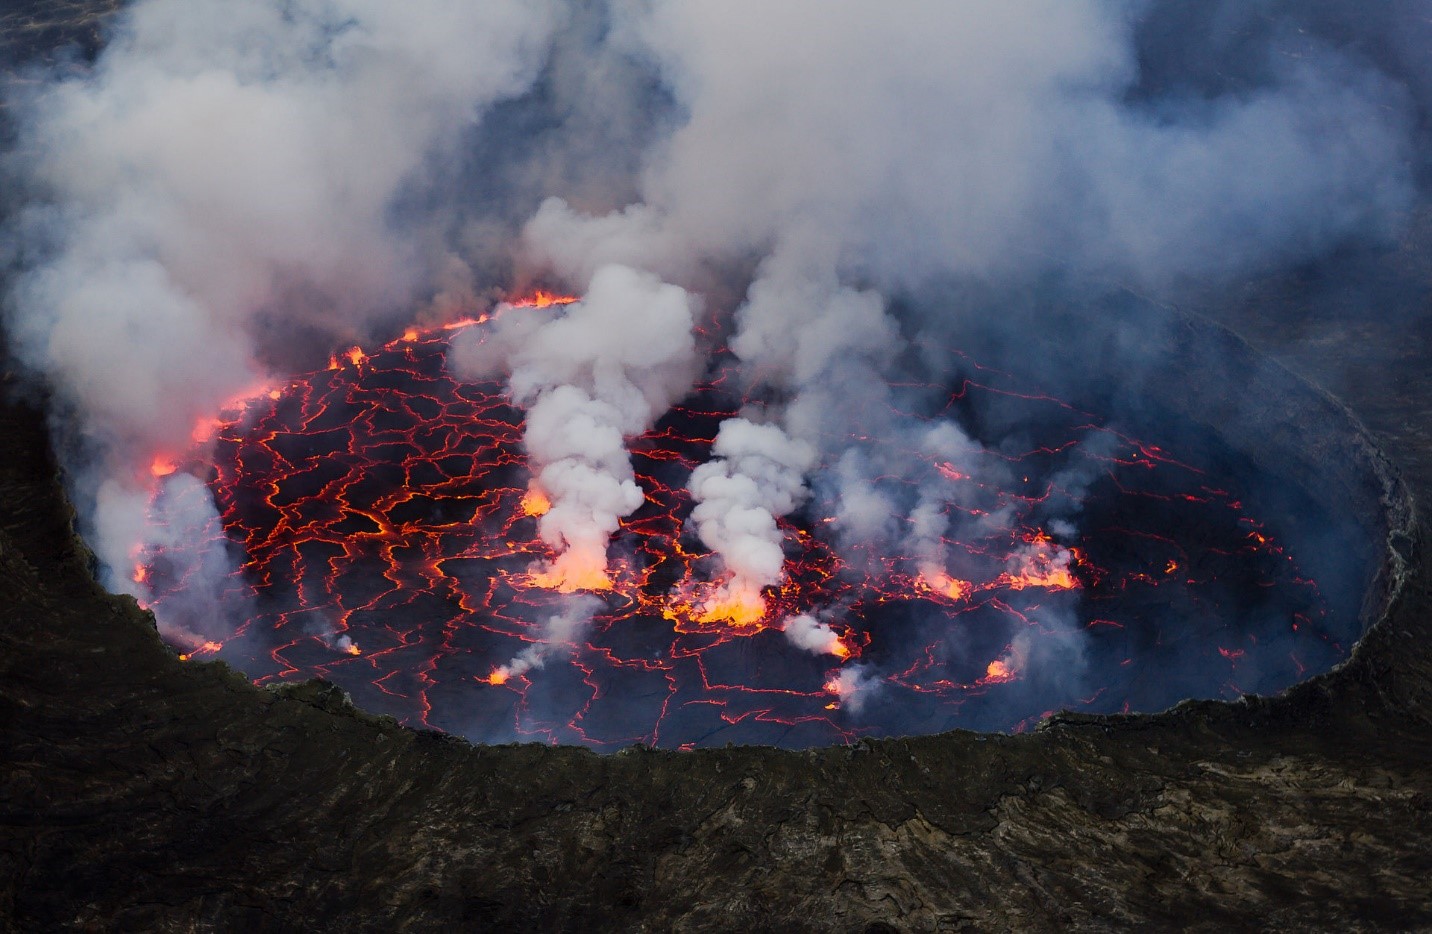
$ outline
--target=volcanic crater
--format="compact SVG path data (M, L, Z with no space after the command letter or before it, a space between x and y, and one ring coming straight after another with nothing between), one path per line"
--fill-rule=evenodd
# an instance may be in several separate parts
M94 585L92 559L72 531L38 414L14 404L2 410L14 456L0 465L5 509L0 569L14 610L3 681L12 719L7 825L28 828L9 854L8 910L27 927L91 920L177 930L203 917L330 929L487 923L527 927L711 926L736 917L753 925L858 929L894 918L917 930L965 917L997 926L1097 928L1114 916L1167 926L1206 916L1210 928L1254 917L1339 928L1425 922L1425 776L1427 568L1411 494L1349 411L1218 326L1135 301L1099 320L1151 329L1152 354L1112 360L1139 389L1137 411L1171 413L1224 439L1228 449L1323 504L1351 542L1376 543L1357 577L1363 635L1345 662L1274 697L1184 704L1157 716L1056 715L1020 737L954 732L792 752L751 746L679 753L632 749L608 757L571 747L469 745L362 713L323 680L260 689L222 664L178 661L158 640L152 615ZM1018 351L1059 397L1092 411L1128 411L1127 398L1079 395L1086 382L1058 366L1073 342L1105 347L1080 310L1063 318L1046 308ZM1298 881L1320 873L1340 880L1332 897L1308 902ZM993 343L968 352L997 364L1002 350ZM189 861L178 881L170 871L177 851Z
M401 344L360 348L203 428L220 434L214 461L168 451L152 465L158 505L219 495L225 521L195 532L211 553L144 553L132 569L95 555L76 532L91 512L77 467L63 382L39 389L7 367L0 416L0 591L8 608L0 650L0 928L179 930L797 930L1422 929L1432 924L1427 888L1432 706L1432 590L1424 501L1432 492L1427 302L1429 223L1424 196L1393 253L1341 251L1255 279L1173 294L1349 401L1359 414L1206 319L1132 297L1013 306L938 294L920 299L951 314L918 340L934 361L900 404L905 415L950 419L987 448L1017 456L986 493L1022 517L983 555L947 549L944 573L971 586L964 600L921 590L917 556L897 549L894 568L832 567L819 493L783 526L794 591L769 590L770 616L736 627L691 603L713 570L692 543L649 536L681 519L680 479L711 442L705 418L740 407L743 393L711 377L657 430L635 442L650 503L624 530L598 603L530 586L549 555L532 535L541 507L499 386L470 384L431 404L415 393L409 351L441 382L442 341L420 331ZM1154 4L1137 53L1143 80L1117 103L1200 146L1222 99L1265 107L1269 63L1317 71L1331 45L1338 77L1357 61L1398 59L1425 128L1423 21L1404 3L1373 12L1346 3L1249 11L1235 4ZM118 33L103 25L120 0L22 1L3 15L8 61L52 57L72 77ZM1297 203L1346 212L1337 187L1309 197L1303 172L1245 173L1277 153L1259 131L1253 159L1212 173L1255 197L1233 230L1205 229L1219 271L1256 270L1279 202L1263 196L1291 179ZM1093 698L1016 735L965 730L878 739L862 733L1019 728L1014 698L1038 685L1012 652L1017 634L1074 637L1095 674L1086 691L1026 704L1033 715ZM1345 140L1382 193L1404 163L1426 173L1425 153L1376 146L1361 124L1315 120L1300 152ZM958 631L970 654L931 659L952 689L916 692L888 646L927 646ZM95 582L114 569L150 579L190 635L162 643L154 614ZM1042 539L1073 587L1014 587L1011 554ZM733 686L676 707L674 646L696 644L685 671L734 671ZM660 674L649 706L600 714L596 663L608 683ZM874 667L885 689L858 712L823 679L859 664ZM753 687L828 711L792 725L749 710ZM1102 466L1075 516L1046 482L1076 463ZM1105 532L1131 526L1129 512L1189 552L1174 574L1147 557L1169 546ZM486 193L532 174L491 169L488 152L531 152L498 131L475 160ZM165 34L139 56L146 83L170 47L188 64L223 65ZM241 570L185 604L183 578L209 561ZM848 653L797 651L780 614L813 607L811 642ZM537 92L561 115L563 63L590 63L569 45ZM550 607L573 601L600 608L555 640ZM623 744L627 744L821 743L802 752L749 744L678 752ZM246 198L289 189L230 186L240 162L223 153L214 177ZM1171 220L1160 184L1142 190L1158 232ZM1317 114L1347 98L1340 79L1313 87ZM1216 185L1186 201L1200 217L1228 206ZM127 378L146 357L132 346L103 349ZM1158 106L1187 89L1197 127ZM189 2L174 9L215 9L213 35L230 35L232 10ZM781 60L807 62L807 21L797 42L776 45ZM523 133L545 124L521 101L506 116ZM45 162L71 161L82 138L61 136ZM579 97L609 101L577 64ZM343 158L317 163L316 182L342 176ZM488 611L486 579L503 592L503 616ZM459 62L486 64L456 30ZM1175 223L1171 252L1200 256ZM451 735L540 741L473 746ZM225 227L233 216L202 201L196 210ZM123 256L133 243L108 226L104 238ZM1007 430L1022 419L1039 426L1019 444ZM627 632L650 637L638 650L610 642ZM773 683L749 679L760 663L778 665ZM497 542L502 555L445 557ZM1015 612L1060 611L1027 628ZM174 136L146 131L159 151L172 153ZM445 436L462 446L449 463L438 456ZM873 74L836 60L863 88ZM86 192L102 176L80 158ZM116 291L94 290L107 318Z
M720 367L630 448L646 501L613 538L611 567L588 587L553 586L540 571L551 552L536 530L547 501L526 467L521 413L498 383L455 380L445 362L452 334L484 326L469 319L335 355L328 367L247 397L212 422L214 461L182 464L207 480L222 514L198 541L141 555L134 572L185 660L221 657L264 685L321 677L343 687L361 708L481 741L576 743L610 751L632 743L680 748L731 743L801 747L957 729L1020 731L1060 708L1096 713L1162 710L1183 699L1273 693L1342 661L1363 628L1363 595L1379 570L1379 539L1258 447L1265 431L1202 423L1154 399L1201 396L1218 366L1196 361L1198 385L1168 385L1168 371L1134 360L1150 399L1069 401L1052 393L1026 361L999 359L994 366L931 338L918 349L948 362L942 378L901 386L889 420L959 427L977 442L977 456L955 463L918 444L883 455L916 466L882 480L891 498L939 503L939 542L836 548L842 516L821 493L781 523L787 556L783 583L763 594L763 612L745 616L702 603L712 563L682 527L692 508L686 479L709 456L720 423L747 405ZM192 489L169 484L179 463L156 458L153 511L160 522ZM188 590L216 553L231 554L240 568L197 601ZM573 605L572 590L585 590L577 621L554 630Z

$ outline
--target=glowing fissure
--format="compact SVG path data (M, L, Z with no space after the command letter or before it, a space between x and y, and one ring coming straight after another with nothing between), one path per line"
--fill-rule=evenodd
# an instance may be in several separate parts
M1238 501L1160 450L1096 426L1088 415L1046 397L964 382L955 392L999 394L1070 412L1067 442L983 456L1021 464L1021 488L1001 491L921 449L896 454L928 459L944 483L973 485L966 497L949 495L904 538L914 550L843 558L821 531L840 525L832 502L809 500L799 477L815 466L815 450L736 417L741 402L706 382L659 420L653 403L617 432L621 462L640 496L611 521L590 553L564 526L554 535L547 520L564 505L563 481L550 473L562 455L534 460L532 420L511 403L516 396L540 406L558 379L502 382L452 379L449 343L462 336L470 349L569 319L552 316L529 325L501 324L512 308L561 309L573 300L548 296L454 325L409 329L383 348L335 355L336 367L256 391L215 420L218 441L210 486L222 513L207 547L239 546L244 560L223 598L252 610L231 637L186 644L183 659L222 655L262 682L322 675L359 694L361 704L407 721L492 740L530 738L611 747L635 741L680 746L740 737L803 746L910 728L910 709L918 732L971 722L983 728L1011 728L1039 713L1049 698L1020 686L1053 663L1042 653L1075 637L1101 640L1100 651L1135 652L1127 630L1147 620L1112 620L1119 606L1153 587L1182 589L1193 602L1214 579L1193 576L1201 559L1177 539L1180 509L1228 516L1225 546L1268 584L1292 592L1303 641L1317 650L1322 598ZM1039 478L1081 438L1107 441L1091 465L1109 480L1103 495L1152 503L1174 520L1168 528L1103 530L1110 539L1138 541L1140 550L1116 570L1097 565L1082 542L1065 541L1034 523L1057 485ZM133 576L168 631L188 631L184 544L138 555ZM755 473L775 478L786 499L755 501L754 527L739 525L740 509L722 508L715 529L700 514L703 503L757 496L741 479ZM783 547L746 566L712 556L749 529L768 541L770 520ZM179 478L205 469L202 463L155 457L153 513L161 516ZM949 538L949 516L963 512L977 521L996 512L1007 518L974 538ZM1245 649L1199 648L1236 672ZM1069 631L1086 598L1099 614ZM1156 475L1175 481L1176 492L1139 484ZM658 293L659 283L627 277L623 284ZM557 375L586 365L567 351ZM930 505L930 490L909 489L916 502ZM643 398L662 400L668 379ZM1112 703L1101 687L1088 702Z

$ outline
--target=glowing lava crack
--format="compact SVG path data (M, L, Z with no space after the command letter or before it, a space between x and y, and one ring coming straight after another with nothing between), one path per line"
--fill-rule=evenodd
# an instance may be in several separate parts
M1344 653L1321 626L1326 612L1318 589L1226 484L1053 398L1018 391L1008 376L969 364L967 380L921 389L944 402L922 416L937 423L990 399L1020 409L1038 429L1027 449L984 453L1018 480L1002 490L949 463L931 466L965 495L943 507L972 519L999 514L981 536L939 542L942 559L835 548L833 507L818 495L781 525L787 543L784 582L759 595L765 607L703 605L713 567L682 525L693 507L687 478L710 458L717 427L742 406L715 380L703 384L630 447L645 504L623 523L587 593L565 594L545 586L540 569L552 556L535 529L550 500L528 473L521 414L495 384L456 382L444 366L449 336L483 319L409 331L382 348L337 354L330 367L246 399L208 426L217 438L212 466L167 454L155 457L153 513L161 516L179 470L206 476L223 518L199 548L233 551L241 562L217 599L240 617L232 635L182 647L184 658L222 657L261 683L321 676L341 685L366 709L485 741L538 739L611 748L635 742L675 747L736 742L805 746L876 734L1020 728L1053 708L1152 709L1193 693L1226 695L1293 682L1308 666L1325 667ZM158 617L200 633L184 552L159 550L138 556L135 573ZM1045 507L1074 457L1089 466L1081 533L1057 528ZM1239 609L1256 594L1257 613Z

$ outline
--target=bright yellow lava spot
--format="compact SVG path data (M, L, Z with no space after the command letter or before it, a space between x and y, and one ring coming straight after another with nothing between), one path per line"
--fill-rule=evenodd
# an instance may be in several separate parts
M551 507L550 498L539 487L531 486L523 496L521 502L521 507L524 514L531 517L541 516L547 513Z

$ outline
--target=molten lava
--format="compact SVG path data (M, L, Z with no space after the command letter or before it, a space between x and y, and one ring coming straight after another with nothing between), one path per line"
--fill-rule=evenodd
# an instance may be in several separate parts
M197 647L180 658L217 654L261 683L321 676L342 685L366 709L482 740L530 739L611 748L634 742L677 747L737 741L806 746L874 734L936 731L958 726L1008 730L1058 705L1108 711L1162 702L1160 674L1129 661L1177 657L1219 668L1236 690L1237 664L1256 648L1226 609L1243 590L1265 596L1260 621L1295 641L1298 672L1309 654L1342 652L1320 632L1322 598L1265 526L1245 515L1240 499L1160 449L1104 428L1093 415L1046 396L1022 393L1001 373L928 390L943 395L949 412L983 398L1028 410L1044 435L1024 452L1008 446L985 455L992 464L1018 465L1008 490L981 480L981 471L933 463L942 478L968 486L971 498L946 508L985 523L978 538L941 541L942 558L878 554L843 561L826 535L834 516L819 499L787 521L785 582L760 590L721 578L682 525L693 504L684 486L693 468L708 459L718 425L743 405L714 378L632 445L632 460L647 502L614 535L608 557L570 548L556 560L536 529L552 502L527 473L521 416L495 384L457 383L445 369L450 332L487 321L483 315L431 329L412 327L383 348L344 350L325 369L261 391L219 422L213 463L154 458L155 506L180 468L206 476L223 518L211 547L236 549L242 565L226 584L225 605L240 609L234 636ZM1050 479L1083 439L1098 435L1086 530L1075 537L1040 527L1043 504L1059 491ZM142 555L134 572L157 614L191 628L182 554L157 551ZM575 598L595 601L589 621L555 636L548 626ZM1099 684L1039 675L1065 657L1089 660ZM573 299L540 293L519 305L544 307ZM1039 653L1080 639L1068 656Z
M537 290L531 296L518 299L510 303L513 307L520 308L525 307L546 308L551 306L569 304L579 300L577 296L568 296L541 290Z
M156 455L151 462L149 469L152 476L157 479L165 477L175 473L178 468L178 464L173 458L163 455Z
M570 548L540 568L531 572L526 579L531 586L567 594L583 591L604 591L612 589L613 583L607 572L606 553L588 553L576 548Z
M678 620L684 618L693 619L700 624L726 624L738 628L757 626L766 618L768 609L766 601L758 589L744 582L730 579L718 583L698 586L698 595L694 602L689 604L679 603L668 609L666 616Z
M921 566L918 582L923 589L953 601L959 601L969 596L972 590L971 582L950 577L944 570L927 566Z
M523 514L530 517L536 517L546 514L551 508L550 498L539 488L529 483L529 487L521 502L521 506Z
M986 670L986 675L981 679L982 683L999 683L1013 680L1016 673L1005 660L997 659L989 663Z

